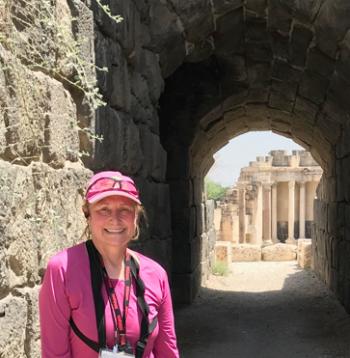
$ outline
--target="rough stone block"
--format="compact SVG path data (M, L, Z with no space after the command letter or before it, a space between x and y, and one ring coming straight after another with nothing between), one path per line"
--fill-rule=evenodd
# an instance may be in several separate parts
M247 58L251 61L261 62L265 62L270 63L272 59L273 55L271 46L269 42L259 42L247 41L246 44L246 54Z
M280 32L281 33L287 34L289 33L291 24L292 16L290 11L284 7L281 6L279 0L270 0L268 3L268 26L271 30L275 30Z
M316 118L316 115L319 109L319 107L312 102L300 97L296 97L296 102L294 108L294 113L299 117L307 122L307 124L313 126Z
M243 9L239 7L239 9L231 11L220 17L216 21L216 30L214 38L215 42L215 52L224 54L228 52L235 53L239 53L243 47L244 43L244 28Z
M130 84L128 68L126 60L122 54L122 51L119 45L114 45L118 48L117 57L117 62L113 61L112 66L110 70L110 74L112 82L112 90L110 96L110 106L116 109L120 109L126 112L130 111L131 101L131 84Z
M58 170L54 170L46 165L33 163L27 167L15 166L5 162L0 162L1 170L0 184L2 188L0 201L4 206L0 209L2 213L0 224L4 239L0 246L1 251L8 258L1 267L1 286L0 295L4 295L10 286L15 287L26 285L33 285L39 281L39 270L46 266L47 258L60 249L78 242L83 231L85 222L81 210L82 199L81 194L86 183L89 171L78 165Z
M293 2L295 7L294 11L295 17L302 22L312 23L316 16L323 2L323 0L315 0L307 1L301 0L297 0Z
M173 7L180 18L185 30L187 40L191 42L197 42L204 39L211 33L214 31L214 25L213 18L210 1L206 0L191 0L187 1L177 0L170 0Z
M155 53L146 49L142 49L139 62L139 66L135 68L146 78L149 91L149 95L153 104L157 103L162 92L164 88L164 81L161 74L161 69L159 63L159 59Z
M172 284L173 282L172 289L173 299L176 304L187 304L192 303L198 292L200 285L200 280L201 276L199 273L200 267L198 267L197 270L191 273L179 274L176 273L172 275Z
M261 259L261 246L259 245L245 244L240 244L236 245L232 245L232 262L249 261L260 261Z
M341 179L341 185L338 190L341 190L342 193L344 193L345 200L350 203L350 187L349 183L350 173L350 159L349 157L341 160L341 172L336 174L339 175Z
M155 260L170 274L172 269L172 263L170 259L171 255L171 246L172 244L170 238L164 239L159 239L152 237L154 238L141 242L138 248L138 243L136 243L135 250Z
M165 180L166 164L166 153L160 143L159 137L149 131L147 127L143 126L142 125L140 135L141 147L142 153L144 153L147 160L143 161L142 168L142 175L146 177L150 177L159 182L164 181Z
M272 71L272 77L275 79L283 81L293 82L297 82L300 80L302 73L301 71L290 66L287 61L278 59L276 59L273 64Z
M26 325L26 351L30 353L30 357L33 358L40 357L41 355L40 335L39 318L39 309L38 298L40 286L35 286L34 288L28 289L23 293L26 300L28 309L27 312L28 313Z
M168 77L182 62L185 57L186 52L184 39L182 35L183 29L180 25L178 18L175 13L171 12L165 4L155 0L151 5L150 10L150 32L152 40L152 50L154 50L160 54L160 62L162 73L164 78Z
M145 108L150 107L151 105L151 101L150 101L148 84L146 80L140 73L134 72L131 75L131 91L137 100L138 104L139 105Z
M339 59L337 62L337 72L341 73L343 77L348 78L350 77L350 71L349 67L350 63L350 31L348 31L340 46L340 54Z
M307 59L307 69L312 72L316 73L326 78L329 78L332 74L334 70L335 66L335 60L327 56L323 53L316 47L312 47L309 51Z
M246 21L246 39L247 41L256 42L269 42L269 35L267 31L267 26L266 19L262 18L258 18L254 16L247 16Z
M280 244L276 244L262 248L262 260L265 261L288 261L295 260L297 256L296 254L297 250L297 249L296 245L292 245L279 243Z
M280 109L284 111L292 112L297 88L297 83L292 83L273 80L272 83L272 87L269 101L269 105L273 108Z
M247 0L245 4L246 9L254 13L258 16L261 17L265 17L266 15L266 1L264 0Z
M332 98L334 102L338 104L341 108L349 112L350 108L349 98L350 94L350 82L348 78L344 77L344 75L343 74L336 71L331 78L330 83L329 91L332 95Z
M0 323L2 328L0 335L0 355L4 357L11 358L25 357L26 356L24 348L25 348L26 327L27 319L27 303L23 297L14 297L10 295L1 301L0 302Z
M289 57L289 39L288 35L282 34L277 31L273 31L270 33L271 37L271 43L273 51L274 57L281 58L287 60Z
M311 239L298 239L297 250L297 257L298 265L302 268L311 268L312 254L312 243Z
M230 242L222 241L224 242L217 241L215 245L215 260L218 261L226 263L228 265L230 265L232 261L232 246Z
M315 73L312 73L308 71L305 71L299 87L299 94L312 102L317 104L321 104L325 99L326 94L328 89L329 83L328 79L320 76Z
M214 200L207 200L206 203L206 222L207 228L213 228L214 226L214 214L215 204Z
M313 36L312 31L308 28L301 25L295 24L292 31L290 47L290 63L300 67L303 67L305 64L307 51Z
M173 242L173 257L176 257L176 261L173 264L173 272L179 273L188 272L193 272L197 268L200 263L201 259L201 255L200 248L201 241L207 241L207 237L205 233L200 237L202 238L197 237L192 240L193 241L181 243Z
M2 107L6 109L5 133L1 140L2 144L0 153L1 157L18 164L27 165L33 160L41 160L55 167L63 167L65 160L78 161L79 139L75 105L68 91L66 91L61 83L39 72L32 72L17 63L16 68L9 68L0 79L7 81L3 83L5 89L2 93Z
M222 15L226 13L241 7L243 6L243 0L213 0L214 13L218 15Z
M97 68L96 72L97 82L98 86L106 101L110 102L111 96L113 88L117 85L113 83L113 73L116 69L113 67L118 67L119 65L123 65L125 61L119 44L115 41L107 37L99 31L95 30L95 61ZM119 74L120 78L122 75L122 71L123 70L119 69L120 73ZM99 70L105 68L108 70ZM119 86L123 86L120 83ZM125 86L129 84L124 84Z
M95 163L97 169L110 168L114 168L130 174L134 174L138 172L144 159L144 155L148 153L143 153L141 147L139 128L133 122L129 115L114 110L109 107L104 107L99 110L96 118L97 134L103 137L102 143L98 142L96 144Z
M248 75L248 80L250 84L250 88L261 87L263 88L269 85L271 77L271 65L266 63L252 63L247 66Z
M335 58L338 47L338 43L344 38L349 26L349 19L350 3L345 0L340 0L338 1L326 1L321 7L318 15L315 21L315 29L316 43L320 50L332 58Z
M152 222L152 228L151 233L152 237L155 237L163 239L171 236L171 222L170 199L169 188L167 184L155 183L153 185L151 201L148 212L152 212L154 216Z
M327 141L334 145L338 144L342 133L342 129L340 125L331 118L328 117L324 115L320 114L317 118L317 130L319 130Z

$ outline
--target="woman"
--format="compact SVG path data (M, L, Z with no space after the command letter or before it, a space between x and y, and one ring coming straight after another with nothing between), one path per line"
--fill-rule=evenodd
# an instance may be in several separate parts
M127 248L128 243L139 235L138 224L142 209L138 191L132 179L117 172L106 171L94 175L89 182L86 192L86 199L83 209L88 225L86 232L92 239L62 251L51 258L48 264L39 298L42 353L42 358L110 358L114 357L159 358L179 358L176 342L171 297L166 273L162 267L152 260Z

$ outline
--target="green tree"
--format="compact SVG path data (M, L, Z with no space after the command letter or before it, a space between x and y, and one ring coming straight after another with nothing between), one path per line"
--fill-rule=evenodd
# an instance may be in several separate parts
M220 184L208 179L205 180L205 185L207 196L208 199L213 200L222 200L225 195L228 188L226 187L224 187Z

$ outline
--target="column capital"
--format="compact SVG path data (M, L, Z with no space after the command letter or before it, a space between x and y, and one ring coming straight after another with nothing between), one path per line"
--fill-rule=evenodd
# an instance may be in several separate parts
M292 180L288 182L289 189L290 188L295 188L295 180Z
M272 182L268 182L266 183L262 183L262 186L264 189L271 190L273 183Z

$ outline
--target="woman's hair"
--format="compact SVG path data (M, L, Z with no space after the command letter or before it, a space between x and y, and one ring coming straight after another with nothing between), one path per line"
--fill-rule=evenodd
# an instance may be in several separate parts
M147 217L143 206L138 204L135 204L136 223L135 226L135 233L131 240L136 240L139 238L140 232L140 221L142 217L147 225ZM83 212L86 219L88 219L90 215L90 213L89 204L87 200L84 200L82 207ZM91 233L89 225L87 224L85 228L81 237L81 239L85 238L87 239L91 239Z

